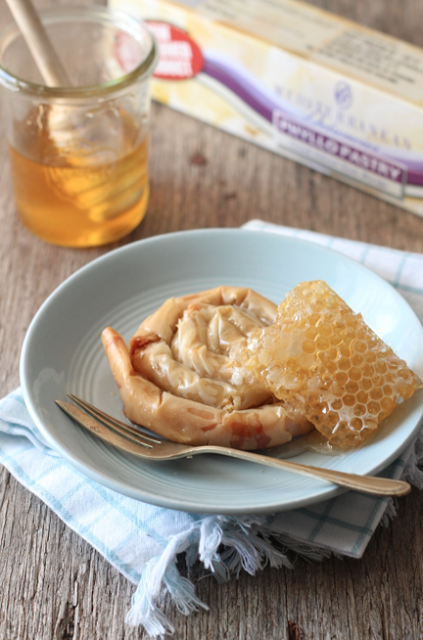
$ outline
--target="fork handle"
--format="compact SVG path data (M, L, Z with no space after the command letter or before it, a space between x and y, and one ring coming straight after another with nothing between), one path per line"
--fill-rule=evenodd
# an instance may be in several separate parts
M407 494L411 491L411 487L407 482L374 476L363 476L330 469L311 466L291 461L274 458L259 454L222 447L216 447L214 453L236 458L255 463L284 470L304 476L328 481L338 486L368 494L386 496L402 496ZM200 453L201 447L192 448L191 454ZM207 446L208 452L213 453L213 447Z
M56 399L58 406L81 425L105 441L123 450L142 457L156 461L189 457L198 454L213 453L286 470L304 476L328 481L338 486L368 494L386 496L402 496L410 492L411 488L409 484L403 481L370 476L362 476L329 469L305 465L290 461L270 457L260 454L223 447L215 447L210 445L194 447L183 446L170 442L171 450L166 453L165 440L162 444L163 448L162 456L148 443L142 445L139 441L135 442L128 434L123 437L74 406ZM149 455L149 451L156 451L154 455Z

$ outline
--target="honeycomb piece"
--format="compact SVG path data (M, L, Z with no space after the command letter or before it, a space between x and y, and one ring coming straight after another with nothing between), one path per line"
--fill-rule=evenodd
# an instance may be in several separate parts
M246 360L246 366L276 397L285 402L288 411L307 417L332 444L342 448L349 448L358 445L375 431L382 420L390 414L398 403L411 397L415 390L423 386L421 381L408 367L365 323L361 315L356 313L323 281L301 282L279 306L275 324L253 332L236 355Z

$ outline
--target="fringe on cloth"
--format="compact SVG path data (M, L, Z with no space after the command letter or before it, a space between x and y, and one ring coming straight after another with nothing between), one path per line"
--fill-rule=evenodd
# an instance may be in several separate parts
M202 608L208 610L208 606L197 597L193 583L179 573L176 562L178 554L185 553L185 559L188 570L198 558L205 568L209 570L219 582L226 582L232 575L239 576L242 569L252 575L267 565L276 568L285 567L292 568L296 558L300 557L310 561L320 561L332 555L331 551L297 542L282 535L276 534L267 525L267 516L228 517L224 516L207 516L176 536L171 537L163 552L149 561L145 567L141 580L132 598L132 606L126 617L126 623L135 626L142 625L151 637L164 639L165 634L173 634L175 629L169 620L156 604L161 596L168 593L179 612L187 615ZM413 445L402 478L420 489L423 489L423 472L419 467L423 462L423 429ZM387 525L396 513L396 503L391 499L388 503L382 524ZM290 551L292 558L287 558Z
M287 540L284 536L275 535L266 524L267 518L263 516L230 517L220 516L208 516L188 529L171 538L162 554L153 558L147 563L140 582L132 598L132 606L126 617L126 623L135 626L142 625L150 636L164 638L165 634L172 634L175 628L156 604L159 597L167 593L181 613L187 615L202 608L207 610L208 606L196 597L193 583L179 573L176 564L177 555L184 552L187 566L189 569L198 558L220 583L227 581L231 575L239 576L242 569L253 575L267 565L275 568L286 567L293 568L293 562L286 556L289 551L309 560L317 561L329 556L329 552Z

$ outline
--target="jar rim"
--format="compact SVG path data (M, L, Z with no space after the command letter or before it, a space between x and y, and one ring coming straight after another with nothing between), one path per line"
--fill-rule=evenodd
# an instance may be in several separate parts
M39 15L45 25L78 20L86 22L100 22L104 24L117 25L131 35L140 43L140 36L147 34L151 42L150 49L142 61L131 71L115 79L92 85L73 87L54 87L28 81L13 74L0 63L0 84L13 91L35 95L47 98L71 98L99 97L121 90L138 80L143 80L151 76L158 62L159 54L157 42L154 36L145 25L126 13L98 5L92 6L70 6L63 5L40 10ZM0 33L0 54L6 45L18 35L23 37L17 26L13 23Z

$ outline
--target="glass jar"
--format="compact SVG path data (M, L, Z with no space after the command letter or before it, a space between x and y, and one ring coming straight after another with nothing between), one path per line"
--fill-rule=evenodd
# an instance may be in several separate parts
M149 81L158 59L158 49L153 36L141 23L129 16L100 6L70 7L63 6L41 11L40 17L68 79L68 86L46 86L23 37L13 24L0 36L0 92L11 162L16 207L23 224L34 234L51 243L74 247L94 246L112 242L126 235L140 223L146 211L149 193L148 159Z

